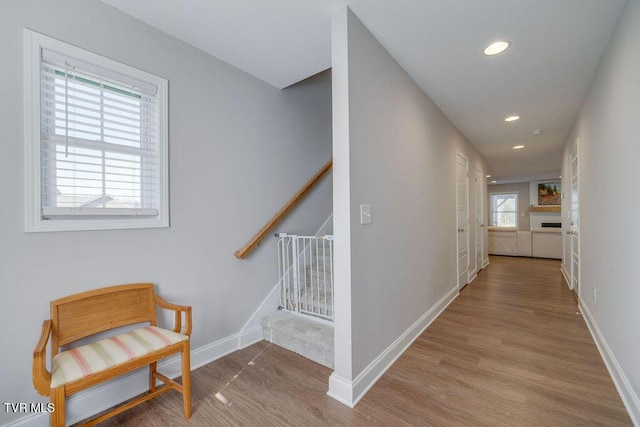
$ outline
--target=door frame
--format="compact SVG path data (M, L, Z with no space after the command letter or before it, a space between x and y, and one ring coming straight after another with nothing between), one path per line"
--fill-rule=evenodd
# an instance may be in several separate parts
M475 170L475 218L475 243L476 263L475 274L479 273L484 267L484 250L485 252L484 231L485 227L484 220L484 180L485 178L484 173L480 168L476 167ZM480 253L477 252L479 247Z
M570 236L569 240L570 246L569 250L570 260L570 271L569 269L571 289L576 295L579 301L581 297L580 274L581 267L580 234L580 201L581 197L580 190L580 169L579 146L579 138L576 138L574 150L570 150L569 157L569 173L570 171L569 182L570 197L569 204L569 228L568 232ZM576 187L575 192L577 196L575 223L574 222L574 191L573 187L574 175L576 180ZM577 262L577 272L574 264L574 245L576 246ZM574 172L574 158L576 164Z
M469 162L467 157L460 151L456 150L455 166L456 176L455 182L456 204L456 247L457 283L459 291L463 289L469 282L469 230L468 232L469 219ZM465 165L465 180L466 208L465 233L466 237L465 242L467 253L466 281L462 285L460 279L461 275L460 256L460 241L459 237L460 231L459 204L458 177L458 158L464 159Z

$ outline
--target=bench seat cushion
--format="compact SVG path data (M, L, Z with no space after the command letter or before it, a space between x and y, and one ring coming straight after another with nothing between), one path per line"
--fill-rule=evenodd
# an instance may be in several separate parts
M189 339L188 336L154 326L149 326L97 341L97 342L77 347L60 353L53 358L51 388L55 388L135 359L176 343Z

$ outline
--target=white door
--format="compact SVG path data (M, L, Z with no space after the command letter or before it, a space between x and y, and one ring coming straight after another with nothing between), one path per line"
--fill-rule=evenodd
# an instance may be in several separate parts
M469 219L468 202L468 161L461 153L457 153L456 162L457 188L457 235L458 267L458 286L460 290L468 283L469 263L468 217Z
M475 173L475 218L476 250L476 273L482 269L484 257L483 249L484 247L484 230L483 203L484 199L483 194L483 190L484 176L482 171L476 168Z
M570 260L571 264L570 272L571 276L571 287L579 298L580 296L580 282L579 267L580 263L579 238L579 174L578 151L578 140L576 140L575 148L570 157L570 226L567 232L570 236L570 250L571 256Z

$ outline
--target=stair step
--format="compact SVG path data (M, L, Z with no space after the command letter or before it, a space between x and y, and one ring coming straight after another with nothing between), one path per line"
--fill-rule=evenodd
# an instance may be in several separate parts
M308 278L312 276L316 278L321 278L329 280L331 280L332 276L333 276L332 271L330 268L323 268L317 269L314 265L312 270L309 266L306 266L306 270L305 275Z
M302 283L300 283L300 288L316 289L321 288L323 293L325 287L328 293L331 293L331 279L329 278L307 277L306 280L302 279Z
M334 355L333 326L282 311L277 311L262 318L263 336L265 340L301 355L326 367L333 368L334 364Z

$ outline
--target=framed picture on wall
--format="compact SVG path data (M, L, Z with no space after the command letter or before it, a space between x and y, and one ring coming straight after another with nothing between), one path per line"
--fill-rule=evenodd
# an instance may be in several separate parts
M538 183L538 206L561 206L561 182L546 182L544 183Z

